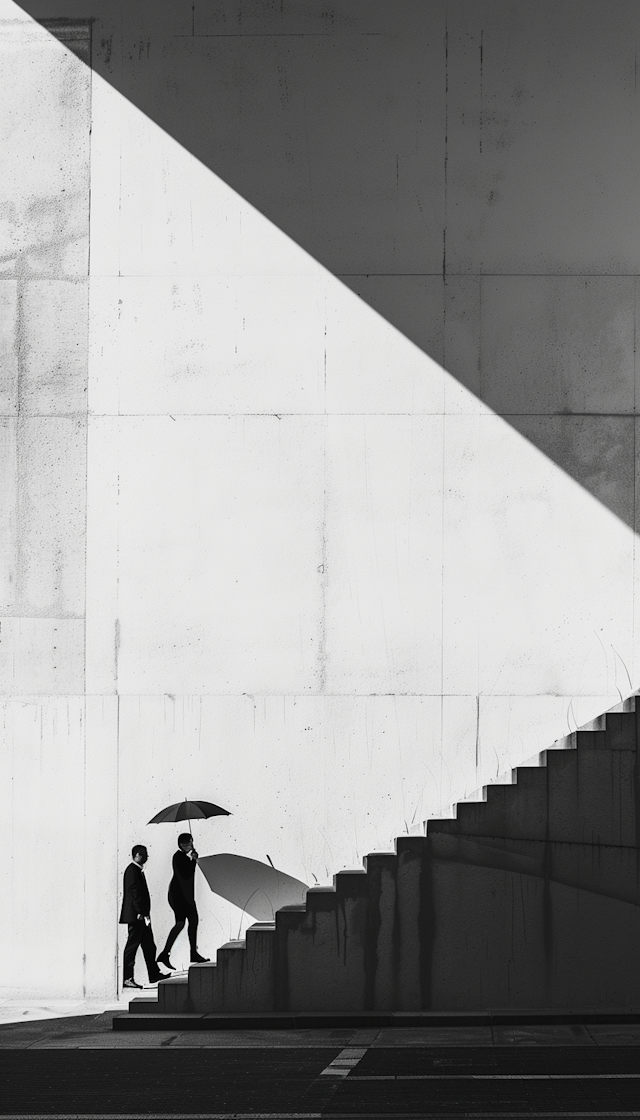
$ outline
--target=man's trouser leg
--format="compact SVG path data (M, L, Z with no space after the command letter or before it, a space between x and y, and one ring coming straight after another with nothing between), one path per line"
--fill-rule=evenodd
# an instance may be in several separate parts
M160 971L156 962L157 951L151 927L144 922L141 923L143 930L140 943L142 948L149 979L151 983L158 979Z
M128 937L124 951L123 974L123 980L133 979L135 957L142 938L145 927L144 922L137 920L128 924Z

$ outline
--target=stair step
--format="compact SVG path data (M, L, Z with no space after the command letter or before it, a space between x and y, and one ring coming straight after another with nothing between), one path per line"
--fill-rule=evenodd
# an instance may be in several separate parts
M607 738L605 730L593 731L586 731L580 730L575 733L576 746L578 750L583 749L590 749L607 750Z
M234 940L227 943L218 950L216 967L199 966L200 973L193 976L191 1005L193 1009L218 1012L239 1011L247 1012L266 1011L272 1008L274 1003L275 963L275 923L256 923L246 931L245 940Z
M456 835L459 831L459 827L457 817L452 818L430 818L425 822L426 826L426 831L427 837L433 834L451 834Z
M264 939L274 939L276 927L275 922L255 923L246 930L245 937L247 946Z
M393 1028L406 1029L443 1027L454 1028L512 1026L519 1028L557 1025L564 1029L570 1025L602 1024L622 1026L640 1024L640 1011L627 1009L615 1010L507 1009L500 1011L473 1010L469 1011L417 1011L282 1012L252 1013L239 1012L223 1014L190 1013L180 1016L162 1015L116 1014L113 1019L113 1031L199 1031L300 1030L336 1028L342 1030Z
M346 1013L403 1008L403 1014L423 1013L429 1007L479 1008L487 998L534 1009L541 998L552 998L561 1009L580 992L591 992L595 1007L621 1006L632 997L640 1007L640 973L635 946L640 935L640 806L636 797L636 745L640 716L633 697L565 738L454 806L455 817L428 820L424 836L406 835L396 838L393 852L367 853L362 868L336 872L332 884L308 888L305 901L278 909L274 921L253 923L242 939L232 939L218 949L216 962L191 966L188 978L173 976L158 986L158 1000L133 999L130 1010L148 1023L159 1014L262 1015L279 1008L288 1013Z
M608 713L606 717L605 734L607 750L636 750L636 712L628 713Z
M214 1004L214 997L218 972L218 964L211 962L190 965L188 978L190 1010L199 1011L203 1009L210 1009Z
M129 1011L137 1014L144 1013L158 1013L159 1009L159 999L152 999L136 997L129 1002Z
M547 785L547 781L546 766L542 767L520 766L515 769L514 773L516 780L516 784L519 789L527 788L534 789L546 789Z
M159 1010L164 1013L182 1012L191 1010L189 1003L189 991L188 976L179 976L160 981L158 985L158 1000Z
M337 904L338 896L335 886L312 887L307 891L306 902L306 907L300 908L305 912L333 909Z
M333 882L336 893L342 897L357 897L366 896L368 889L368 882L367 871L363 869L358 869L351 871L343 871L339 872L333 876Z
M306 915L310 897L312 897L312 890L307 891L307 904L292 904L279 908L275 915L276 929L276 938L285 933L299 929L304 922Z
M397 856L395 852L390 853L370 853L363 858L363 865L368 874L384 870L394 871L397 865Z
M411 856L422 857L425 851L426 841L425 836L416 836L414 837L406 836L396 838L395 843L396 852L398 856Z
M239 953L244 951L246 947L246 942L243 938L242 940L233 940L226 943L219 947L216 954L216 966L220 967L227 963L227 961Z

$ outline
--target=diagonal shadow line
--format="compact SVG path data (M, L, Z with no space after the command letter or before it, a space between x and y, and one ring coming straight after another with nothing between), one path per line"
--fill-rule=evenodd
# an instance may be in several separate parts
M291 24L291 6L245 5L250 17L246 27L233 19L245 9L235 0L220 0L211 33L196 33L196 3L190 19L174 0L157 0L146 21L136 22L125 0L87 0L85 21L92 26L91 57L75 51L102 78L491 409L483 393L479 335L472 345L448 346L448 308L464 288L475 283L478 302L486 277L448 274L442 265L446 233L456 226L446 209L446 114L442 5L415 7L394 22L384 1L322 12L319 5L298 5L303 23ZM635 531L635 417L632 413L553 413L545 407L542 384L538 407L492 410ZM74 44L64 32L81 18L53 18L46 0L20 0L20 7L73 51ZM434 76L425 75L425 58L434 63ZM424 86L434 102L426 104Z
M638 883L637 849L600 843L558 842L552 843L537 839L517 840L460 833L447 835L434 832L430 834L434 861L457 864L463 867L477 867L545 880L590 894L608 898L635 906L640 906L640 887ZM620 869L626 855L630 864L625 872Z

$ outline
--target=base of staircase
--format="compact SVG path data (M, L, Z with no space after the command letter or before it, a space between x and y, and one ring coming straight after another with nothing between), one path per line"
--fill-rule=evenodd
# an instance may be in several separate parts
M595 1024L640 1024L640 1010L583 1011L505 1010L466 1012L252 1012L223 1014L207 1013L155 1013L150 1007L143 1011L136 1010L114 1016L112 1026L115 1031L158 1031L283 1030L385 1028L428 1028L483 1026L524 1026Z

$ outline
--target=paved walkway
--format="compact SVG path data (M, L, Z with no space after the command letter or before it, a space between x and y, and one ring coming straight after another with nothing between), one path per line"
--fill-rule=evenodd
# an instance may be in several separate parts
M95 1016L102 1013L116 1011L127 1012L131 996L128 994L117 999L106 1001L93 1000L89 1001L75 1000L0 1000L0 1027L9 1024L51 1019L62 1019L81 1016ZM140 994L153 999L157 989L150 989Z
M324 1116L337 1118L412 1117L487 1120L503 1117L640 1118L640 1026L583 1025L570 1026L268 1031L113 1032L111 1025L114 1010L80 1004L80 1015L67 1003L64 1016L50 1014L60 1007L50 1004L24 1009L29 1015L0 1024L0 1118L114 1119L201 1120L310 1120Z

